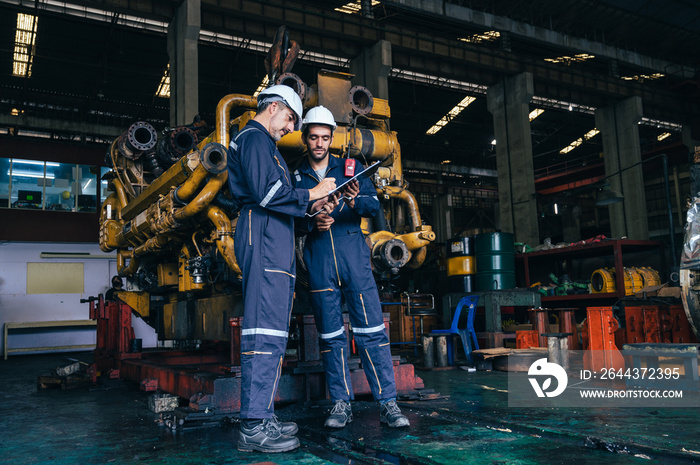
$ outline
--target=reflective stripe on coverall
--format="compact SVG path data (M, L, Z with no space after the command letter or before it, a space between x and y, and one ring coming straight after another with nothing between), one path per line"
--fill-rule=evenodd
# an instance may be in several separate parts
M234 237L235 255L242 272L244 315L241 331L241 404L240 417L244 419L257 419L270 418L274 413L274 398L281 374L283 357L286 349L295 280L294 216L304 216L310 196L307 190L293 188L287 166L270 135L258 121L251 120L231 141L228 154L229 190L242 205Z
M387 399L397 396L390 348L382 313L378 292L372 273L370 261L370 251L360 227L361 216L375 216L380 208L374 184L366 177L360 183L360 192L352 209L343 200L331 215L335 219L330 230L322 232L312 228L313 220L297 220L297 227L304 232L309 231L304 245L304 259L308 269L312 305L320 338L320 346L329 392L332 400L350 400L354 398L347 361L348 355L348 343L341 312L341 292L346 300L350 321L367 380L376 400ZM320 181L306 158L299 169L294 172L293 185L307 189L315 187ZM350 177L344 176L344 161L328 154L329 162L326 176L335 178L338 186ZM363 170L359 162L357 173Z

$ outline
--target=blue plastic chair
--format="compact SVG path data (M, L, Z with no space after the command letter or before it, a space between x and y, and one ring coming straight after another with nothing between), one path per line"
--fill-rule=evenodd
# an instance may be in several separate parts
M471 353L475 350L479 350L476 334L474 328L474 321L475 313L479 296L473 295L463 297L459 302L456 308L450 328L442 330L432 330L430 334L441 335L443 334L448 335L455 334L460 336L466 356L468 364L471 366L475 365ZM466 328L458 329L458 325L462 310L465 305L468 307L467 323ZM447 341L448 357L450 365L454 365L454 352L452 345L451 337L447 337Z

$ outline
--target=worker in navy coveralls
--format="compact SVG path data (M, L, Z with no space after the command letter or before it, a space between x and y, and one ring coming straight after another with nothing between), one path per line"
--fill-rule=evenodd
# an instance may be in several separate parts
M299 97L289 86L275 85L261 92L258 97L258 110L254 118L231 140L228 157L229 189L242 206L236 228L234 242L235 254L242 271L244 314L241 332L241 422L237 448L242 451L282 452L298 448L299 440L294 435L299 430L294 422L279 422L274 413L274 400L282 370L282 364L287 342L295 279L294 218L325 207L329 213L338 202L328 202L328 192L335 188L334 178L329 177L311 189L294 188L287 166L275 144L286 134L299 129L303 106Z
M392 427L409 426L409 422L396 404L396 389L392 359L377 288L370 265L370 251L360 227L361 217L374 217L380 209L375 187L369 178L364 178L359 182L353 181L343 193L343 201L330 215L322 213L311 220L297 220L298 232L307 233L304 248L304 259L309 271L309 285L328 389L334 406L325 423L326 427L341 428L353 420L349 401L354 398L348 365L348 346L341 309L341 292L346 301L353 332L367 380L375 399L380 402L380 421ZM308 110L302 126L302 139L308 150L308 156L294 173L294 187L311 189L330 177L340 185L353 176L345 171L345 162L353 163L357 160L341 159L328 155L336 125L332 113L322 105ZM364 169L357 161L355 175Z

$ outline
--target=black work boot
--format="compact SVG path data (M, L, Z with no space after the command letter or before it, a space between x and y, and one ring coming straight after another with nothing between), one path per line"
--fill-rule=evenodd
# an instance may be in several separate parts
M402 414L400 409L397 404L395 399L392 399L380 406L380 422L385 423L390 427L395 428L410 426L410 423L407 417Z
M325 427L334 428L342 428L346 426L346 424L353 421L351 407L350 403L343 400L337 400L334 406L325 422Z
M246 420L241 421L237 448L240 451L247 452L258 451L268 453L274 453L290 451L299 447L300 443L297 437L282 434L280 424L273 418L263 420L255 426L249 427L245 426Z
M281 422L276 415L272 415L274 416L269 420L277 422L280 428L282 434L289 436L295 435L298 431L298 425L294 422Z

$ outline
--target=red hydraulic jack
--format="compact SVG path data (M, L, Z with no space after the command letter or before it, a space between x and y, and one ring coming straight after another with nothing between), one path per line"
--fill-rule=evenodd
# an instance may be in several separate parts
M615 333L619 328L619 324L613 315L612 307L588 307L586 320L582 331L583 347L585 351L583 360L584 364L584 369L595 372L599 372L604 369L613 369L617 370L625 368L624 358L618 349L615 343Z
M97 321L97 338L95 352L96 360L108 358L119 360L140 358L142 353L133 351L131 345L135 338L131 318L132 308L120 301L105 302L101 295L97 298L84 299L80 302L90 302L90 318ZM97 364L98 370L108 370L115 367L109 366L101 366Z

